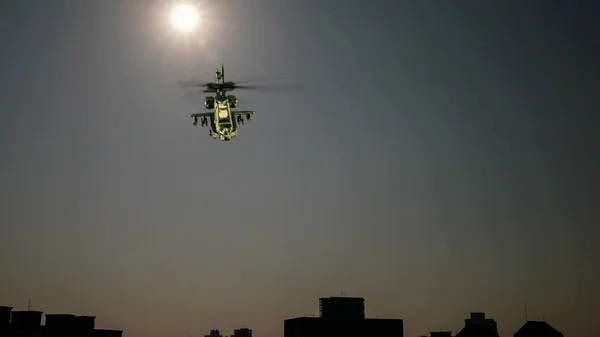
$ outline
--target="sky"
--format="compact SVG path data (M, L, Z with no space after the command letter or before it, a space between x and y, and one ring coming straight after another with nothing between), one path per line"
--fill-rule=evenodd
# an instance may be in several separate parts
M283 320L318 313L318 298L341 295L365 297L367 317L404 318L405 336L414 337L438 330L460 331L470 312L483 311L498 321L500 337L509 337L525 322L525 305L530 319L547 321L570 337L598 337L600 235L598 134L600 59L598 5L591 1L472 1L196 0L202 19L193 35L175 34L168 23L172 0L9 0L0 2L0 303L24 311L28 305L45 312L95 315L98 328L124 330L124 337L203 336L214 328L229 336L235 328L250 327L258 337L283 337ZM206 128L194 127L187 114L204 111L202 94L190 97L176 83L190 79L211 81L222 62L227 80L285 76L288 83L305 85L304 91L292 93L236 92L240 108L257 111L252 122L241 126L238 137L227 143L211 139Z

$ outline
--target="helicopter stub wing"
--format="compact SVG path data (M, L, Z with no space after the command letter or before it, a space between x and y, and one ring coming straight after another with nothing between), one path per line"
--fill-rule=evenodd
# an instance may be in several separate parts
M213 113L209 113L211 112L207 113L198 113L190 114L189 116L193 118L194 117L198 118L205 117L212 117L213 115Z
M244 124L243 119L244 117L242 116L246 116L246 118L249 122L250 121L252 120L252 116L254 113L254 111L231 111L232 117L234 119L243 124Z
M253 115L254 113L254 111L231 111L231 112L234 116L241 115Z
M195 114L190 114L190 117L194 119L193 125L197 125L198 121L198 119L201 119L202 126L208 125L213 122L213 117L212 113L193 113ZM210 122L206 119L209 118L210 120Z

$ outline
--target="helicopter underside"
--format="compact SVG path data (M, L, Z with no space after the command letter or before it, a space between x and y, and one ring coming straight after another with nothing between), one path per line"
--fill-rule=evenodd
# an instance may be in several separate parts
M217 117L210 133L210 134L214 139L218 139L228 141L237 136L238 133L236 124L232 117L229 102L229 100L224 100L215 104L215 116Z
M226 141L230 140L235 137L236 137L238 133L237 130L231 132L229 128L221 128L218 126L216 126L214 131L210 129L210 136L214 138L214 139L218 139Z

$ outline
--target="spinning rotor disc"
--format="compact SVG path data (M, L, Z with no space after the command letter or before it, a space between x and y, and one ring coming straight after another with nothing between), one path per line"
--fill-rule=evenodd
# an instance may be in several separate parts
M302 86L298 85L242 85L237 84L240 83L247 83L270 80L269 78L260 78L258 79L241 81L237 82L228 81L224 83L205 82L195 81L191 81L179 82L180 86L187 89L199 88L207 88L201 91L207 93L214 93L220 90L230 91L235 90L250 90L262 92L296 92L302 89Z

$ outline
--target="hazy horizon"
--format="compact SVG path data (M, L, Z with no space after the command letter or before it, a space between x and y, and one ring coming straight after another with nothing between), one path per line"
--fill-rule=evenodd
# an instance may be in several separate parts
M524 322L524 305L531 319L544 319L570 337L597 337L600 333L597 317L599 270L598 154L599 64L597 5L591 2L531 1L450 2L434 1L289 1L194 0L202 12L201 24L192 37L171 33L168 18L171 0L40 1L9 0L0 2L0 192L0 304L25 310L30 297L34 308L45 312L94 315L99 328L124 330L124 337L203 336L215 328L227 336L242 325L252 329L256 337L283 337L283 319L318 313L318 298L343 294L366 298L366 315L404 319L405 336L414 337L438 330L460 330L470 312L483 311L498 321L500 337L510 337ZM212 140L207 128L193 127L188 114L203 110L203 96L188 98L176 82L192 78L211 81L222 62L227 80L284 76L306 87L303 92L284 94L236 91L240 108L257 111L252 122L241 126L238 137L228 143Z

